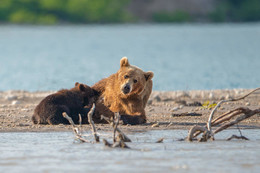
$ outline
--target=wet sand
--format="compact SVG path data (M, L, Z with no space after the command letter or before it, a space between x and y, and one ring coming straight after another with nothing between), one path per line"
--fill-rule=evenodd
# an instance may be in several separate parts
M186 91L169 91L165 92L161 91L153 91L146 107L146 112L148 121L146 124L134 126L124 125L119 126L121 129L127 131L138 131L175 129L189 129L196 124L203 125L207 122L208 117L212 109L200 105L209 102L209 104L217 103L219 100L224 99L237 98L242 96L251 91L250 89L232 89L234 90ZM36 92L18 91L5 91L0 93L0 132L24 132L67 131L71 131L71 125L34 125L31 120L34 109L42 99L54 91L43 92L43 91ZM224 103L215 114L215 116L228 111L241 107L247 107L250 109L256 109L260 107L260 91L257 91L243 100L235 102ZM260 115L258 114L239 123L240 128L247 128L260 129ZM111 126L107 124L96 124L98 130L109 131L111 130ZM90 125L83 125L83 130L90 130Z

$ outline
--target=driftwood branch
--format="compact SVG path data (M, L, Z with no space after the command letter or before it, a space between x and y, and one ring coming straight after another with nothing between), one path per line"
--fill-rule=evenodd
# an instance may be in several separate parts
M116 142L116 138L115 138L117 130L117 129L119 122L120 118L120 114L118 112L116 113L115 114L114 120L112 124L114 129L113 132L113 141Z
M95 108L95 104L93 102L93 105L91 109L88 114L88 121L91 126L93 135L95 139L96 142L99 142L99 136L97 134L96 129L94 124L94 120L93 122L92 118Z
M79 132L82 133L82 117L80 113L79 116Z
M105 120L110 124L112 125L113 129L113 144L109 143L106 139L103 139L103 142L105 146L113 148L131 148L129 147L124 143L127 142L131 142L131 141L118 127L119 122L120 118L120 114L119 113L115 113L114 116L113 120L108 119L110 118L104 117L102 114L101 118ZM118 133L117 138L116 136L116 132Z
M247 94L241 97L235 99L223 100L222 100L219 102L218 103L212 111L209 117L207 124L208 131L211 133L212 132L211 123L213 116L218 107L223 103L228 102L238 101L243 99L245 98L254 92L260 89L260 87L258 88L257 88L253 90Z
M207 136L209 132L207 129L207 128L201 126L197 126L197 125L193 127L192 127L189 132L188 135L188 136L187 140L189 141L193 141L194 139L194 137L196 137L198 133L196 132L202 133L204 134L201 140L202 141L207 141L207 137L209 136Z
M125 144L122 140L120 141L118 141L112 144L110 143L105 139L103 139L103 142L105 146L112 148L124 148L129 149L130 147Z
M226 100L221 100L210 113L208 121L206 127L199 126L195 126L190 129L187 140L191 141L200 134L203 133L202 137L199 141L205 141L210 138L214 140L214 134L215 134L224 130L254 115L260 113L260 109L252 110L251 110L247 108L243 108L241 107L231 111L229 111L219 116L213 120L212 121L214 114L219 106L223 103L232 101L236 101L241 100L245 98L254 92L260 89L260 88L257 88L245 95L239 98ZM221 125L214 131L212 131L212 127L217 126L217 125ZM235 119L233 120L230 119Z
M77 139L78 139L82 142L91 143L93 143L87 140L88 139L83 138L78 129L74 123L70 116L68 116L66 112L64 112L62 113L63 117L67 119L71 125L73 129L73 131Z
M241 136L233 135L227 139L228 141L233 139L237 139L250 140L244 136Z
M117 126L116 128L112 127L121 135L124 142L131 142L131 139L126 136ZM113 121L106 117L105 118L102 114L101 118L108 122L110 125L111 123L113 127Z
M245 119L246 119L258 113L260 113L260 109L252 110L251 110L247 108L238 108L242 111L238 113L233 115L233 116L238 115L242 113L244 114L239 116L234 120L229 122L224 123L222 126L221 126L217 128L214 132L214 134L215 134L223 130L228 128L229 127L234 125L240 122Z

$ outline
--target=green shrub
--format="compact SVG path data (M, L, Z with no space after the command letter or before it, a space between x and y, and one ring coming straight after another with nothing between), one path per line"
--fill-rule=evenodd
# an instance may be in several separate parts
M38 19L34 22L38 24L51 25L56 24L58 22L57 18L53 15L40 15L36 18Z
M177 11L173 12L161 12L153 14L153 21L158 22L187 22L191 21L191 17L188 12L182 11Z
M260 21L260 1L258 0L222 0L224 1L220 1L216 8L213 12L209 14L209 18L213 21L216 22L223 22L223 21L227 22L232 21L239 22L243 22Z
M35 23L36 19L36 15L33 13L29 11L23 10L24 9L16 11L10 15L9 20L12 23Z
M118 22L125 22L130 21L134 18L125 10L126 6L129 2L129 0L0 0L0 22L22 23L43 24L54 24L60 22L85 23L95 23Z

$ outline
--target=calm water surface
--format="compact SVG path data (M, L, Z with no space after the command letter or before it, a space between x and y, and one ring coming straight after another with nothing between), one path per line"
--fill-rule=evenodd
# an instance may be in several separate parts
M241 140L227 141L223 140L234 134L240 135L237 130L226 130L215 136L217 140L213 142L201 143L180 142L176 140L185 137L189 131L185 130L164 130L154 131L140 132L128 134L133 142L127 144L133 149L111 149L99 144L78 143L74 141L72 132L18 133L1 133L0 144L0 172L81 172L92 172L96 171L101 172L171 172L175 171L182 172L192 172L196 173L207 172L233 172L237 173L252 172L259 172L260 166L260 139L259 130L242 130L243 134L251 140L246 142ZM111 140L111 133L105 132L101 132L101 137ZM165 138L164 143L154 143L161 137Z
M118 70L121 56L127 56L132 64L139 66L146 71L150 70L155 73L154 82L154 90L181 90L204 89L249 88L259 87L260 83L260 23L252 24L247 24L198 24L192 25L188 24L180 25L93 25L67 26L30 26L0 25L0 90L6 90L17 89L33 91L38 90L57 90L61 88L71 88L76 81L86 83L91 85L103 78L108 76Z

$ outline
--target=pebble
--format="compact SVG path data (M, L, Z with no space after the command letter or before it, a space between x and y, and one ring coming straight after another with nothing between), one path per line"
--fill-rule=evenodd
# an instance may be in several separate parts
M221 95L220 100L224 100L225 98L226 97L222 96Z
M24 108L22 109L20 110L23 111L29 112L29 109Z
M159 123L156 123L151 126L152 128L157 127L159 127Z
M21 103L21 102L17 100L13 100L15 101L12 101L12 105L17 105Z
M179 109L182 109L184 106L185 105L181 105L180 104Z
M230 99L230 95L228 93L225 97L226 100Z
M171 112L172 111L173 112L179 110L179 106L172 108Z
M170 110L173 112L183 108L184 106L185 105L182 105L175 107Z
M4 98L7 100L11 101L12 100L16 100L18 97L14 95L8 95Z
M147 105L151 105L153 101L152 100L148 100Z
M214 99L215 98L213 93L211 92L210 91L209 98L210 99Z
M245 103L246 106L250 106L250 103L248 102Z
M0 108L6 108L8 106L6 105L2 104L4 105L0 105ZM259 104L260 104L260 103L259 102Z
M154 111L154 108L151 108L147 111L151 112Z
M161 101L161 99L159 95L158 95L154 97L155 100L159 102Z
M165 127L169 127L173 125L173 123L171 122Z

